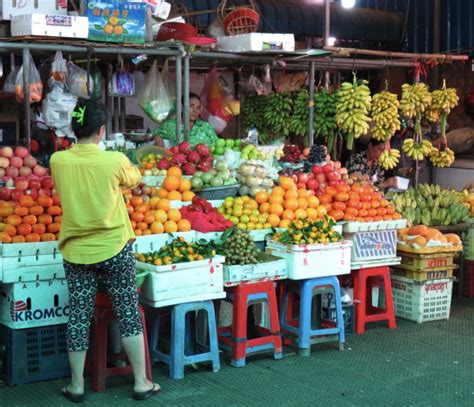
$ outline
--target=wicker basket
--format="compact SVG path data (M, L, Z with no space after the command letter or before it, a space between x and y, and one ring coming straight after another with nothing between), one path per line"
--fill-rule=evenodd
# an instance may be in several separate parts
M218 7L217 12L220 19L225 30L228 35L236 35L256 32L258 28L260 17L255 3L253 0L249 0L249 5L247 6L229 7L228 0L222 0Z
M229 186L215 187L206 189L199 191L195 191L198 196L207 200L222 200L228 197L235 197L240 187L240 184L234 184Z

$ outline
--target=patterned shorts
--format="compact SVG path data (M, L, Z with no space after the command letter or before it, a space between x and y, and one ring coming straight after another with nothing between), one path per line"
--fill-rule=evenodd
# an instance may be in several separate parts
M70 313L67 330L67 343L69 352L88 350L90 326L94 311L97 289L97 281L99 273L103 278L116 316L119 324L121 336L126 337L136 336L142 333L143 329L140 314L138 310L138 297L135 276L135 262L131 243L129 241L119 254L109 259L99 263L87 265L70 263L64 259L64 265L69 291L69 299Z

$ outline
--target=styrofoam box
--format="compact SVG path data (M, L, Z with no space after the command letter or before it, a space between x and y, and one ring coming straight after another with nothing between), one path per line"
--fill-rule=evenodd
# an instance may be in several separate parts
M0 0L0 19L9 20L14 16L36 13L44 13L60 15L67 15L67 0Z
M338 275L349 274L351 269L351 252L352 242L345 240L341 242L322 244L294 245L287 245L271 240L267 241L267 251L275 256L285 258L288 266L288 278L295 280L322 277Z
M11 22L11 33L12 37L23 36L45 36L50 37L73 38L87 39L89 34L89 26L87 17L61 15L43 14L38 14L26 14L12 17Z
M224 286L229 287L234 286L242 283L259 282L285 279L287 276L287 263L286 259L274 259L276 260L261 262L263 263L244 265L224 265Z
M273 233L272 229L262 229L250 231L250 235L255 242L261 242L265 241L267 237L271 236ZM224 232L214 232L206 233L196 232L196 241L203 240L207 241L220 239L220 238Z
M69 312L69 304L68 289L66 279L54 279L56 280L27 282L0 285L0 323L14 329L30 328L67 323Z
M63 265L63 258L58 248L57 241L51 242L26 243L4 244L0 244L0 282L6 283L25 282L44 280L60 279L65 277Z
M151 272L146 278L141 291L142 300L147 304L153 307L163 307L183 303L221 298L225 298L225 293L223 290L223 264L226 257L220 256L216 256L212 258L200 261L160 266L156 266L146 263L136 262L136 266L137 270L146 270Z
M216 50L227 52L238 52L267 51L276 50L290 52L295 51L295 39L293 34L253 33L230 36L218 37L217 39Z
M163 246L170 242L174 239L179 237L183 237L187 242L194 242L196 239L196 231L191 231L189 232L179 232L172 234L167 233L150 235L140 236L137 237L132 246L133 246L134 252L139 253L146 253L152 251L157 251Z
M401 220L396 220L373 222L350 222L342 223L343 233L351 233L362 232L377 231L397 229L406 228L407 224L407 219L399 219Z

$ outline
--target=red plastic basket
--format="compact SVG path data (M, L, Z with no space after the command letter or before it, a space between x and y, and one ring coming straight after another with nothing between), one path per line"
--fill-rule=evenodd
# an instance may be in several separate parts
M259 14L254 10L250 8L240 7L230 12L223 20L223 25L226 32L230 35L235 35L256 32L258 28L259 22Z
M193 45L211 45L216 43L217 39L216 38L208 37L189 37L187 38L183 38L182 41Z
M170 22L168 23L163 23L160 27L160 29L157 35L157 41L182 40L186 38L194 37L198 36L197 30L192 25L185 23Z

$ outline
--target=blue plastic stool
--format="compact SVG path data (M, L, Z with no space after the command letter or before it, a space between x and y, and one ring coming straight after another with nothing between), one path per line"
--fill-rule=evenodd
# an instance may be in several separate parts
M309 356L311 351L311 344L316 343L334 341L333 335L337 335L339 339L339 347L342 351L345 341L344 322L343 318L342 305L339 282L337 276L325 277L296 281L287 280L284 284L280 316L282 333L291 335L293 340L296 335L300 356ZM321 327L316 328L312 328L313 314L312 302L314 296L320 294L327 292L328 287L332 289L336 308L336 323L321 318L321 308L315 310L321 321ZM292 316L294 303L294 294L300 293L299 318L293 320Z
M170 378L176 380L184 378L184 370L185 366L209 361L212 362L214 372L218 372L220 368L219 351L217 337L217 328L213 301L194 302L179 304L171 307L171 348L169 354L163 352L158 349L160 321L161 317L164 313L162 309L157 309L156 315L152 323L152 327L150 335L150 356L153 361L161 361L169 365L170 369ZM201 310L207 311L209 347L205 345L195 342L196 347L204 348L205 352L187 355L185 351L190 348L189 343L192 334L191 330L194 324L197 312ZM196 315L189 315L190 311L196 313Z

